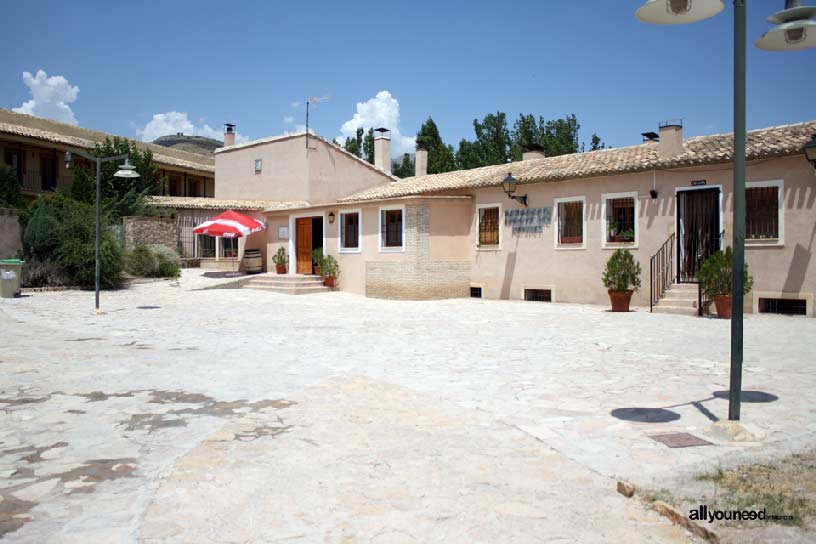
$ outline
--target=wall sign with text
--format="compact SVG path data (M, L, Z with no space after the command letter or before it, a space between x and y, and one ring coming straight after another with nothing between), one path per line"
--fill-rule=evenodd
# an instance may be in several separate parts
M542 233L544 225L549 225L552 220L552 208L548 207L542 208L530 208L505 210L505 225L512 227L513 234L530 233Z

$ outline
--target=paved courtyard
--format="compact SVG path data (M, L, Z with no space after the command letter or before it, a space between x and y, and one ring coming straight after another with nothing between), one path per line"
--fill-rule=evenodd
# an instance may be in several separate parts
M748 316L744 389L752 391L742 413L753 440L736 442L712 431L712 423L727 418L728 322L648 313L612 314L596 306L472 300L394 302L333 293L294 297L244 289L201 289L215 282L187 269L180 281L145 284L102 296L103 316L93 312L93 292L41 293L0 303L0 535L11 542L684 542L692 538L638 502L615 493L617 478L652 488L669 488L696 474L734 463L775 458L816 445L816 372L813 353L816 319ZM713 444L673 450L654 440L652 435L686 431Z

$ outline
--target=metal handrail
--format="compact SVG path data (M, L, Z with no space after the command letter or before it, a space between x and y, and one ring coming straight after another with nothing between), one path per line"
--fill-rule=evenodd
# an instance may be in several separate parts
M673 232L657 252L650 258L650 312L652 312L654 306L665 294L666 290L670 287L673 282L675 234Z

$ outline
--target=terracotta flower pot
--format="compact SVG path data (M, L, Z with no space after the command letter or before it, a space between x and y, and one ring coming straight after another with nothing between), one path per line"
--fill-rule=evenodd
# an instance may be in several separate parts
M313 266L313 274L318 276L322 275L320 273L320 267L318 266Z
M278 264L280 265L276 265L276 270L277 274L285 274L286 272L286 265L284 264Z
M336 278L332 276L324 278L324 285L328 287L333 288L335 285Z
M732 295L716 295L713 297L718 317L724 319L731 319L732 315Z
M633 291L632 290L619 292L610 290L608 292L610 299L612 308L612 312L629 312L631 299Z

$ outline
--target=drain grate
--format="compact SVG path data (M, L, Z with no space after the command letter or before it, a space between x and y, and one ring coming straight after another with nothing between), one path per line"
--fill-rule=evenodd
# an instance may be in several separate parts
M712 445L712 443L685 432L678 433L672 433L656 435L652 435L651 438L665 445L670 448L681 448L699 446Z

